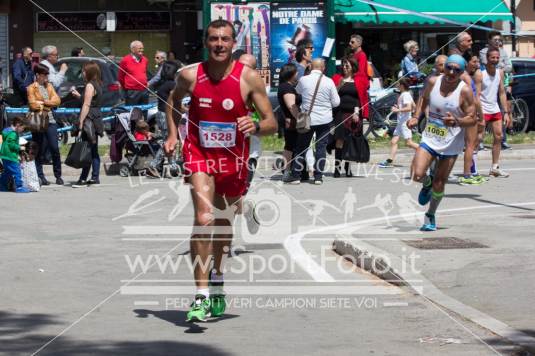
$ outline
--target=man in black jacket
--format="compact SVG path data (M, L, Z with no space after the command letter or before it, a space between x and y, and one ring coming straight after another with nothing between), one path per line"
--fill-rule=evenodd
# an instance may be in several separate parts
M33 73L31 60L33 51L30 47L24 47L22 50L22 57L15 62L13 66L13 86L15 94L20 98L23 105L28 104L26 89L34 80L34 73Z

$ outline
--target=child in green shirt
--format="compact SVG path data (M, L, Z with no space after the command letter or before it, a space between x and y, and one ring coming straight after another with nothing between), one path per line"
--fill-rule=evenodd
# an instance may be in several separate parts
M11 178L15 180L16 193L29 193L30 190L24 187L21 176L20 161L19 154L21 150L19 143L19 134L24 131L24 120L20 117L14 117L9 128L5 128L2 132L2 144L0 148L0 159L2 160L4 168L2 175L0 177L0 191L8 191L8 183Z

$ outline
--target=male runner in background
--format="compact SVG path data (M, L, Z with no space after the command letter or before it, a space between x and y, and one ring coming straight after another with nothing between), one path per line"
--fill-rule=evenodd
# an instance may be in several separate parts
M492 128L494 139L492 149L492 164L489 175L496 177L507 177L510 175L499 168L499 160L503 135L503 123L501 119L505 119L506 128L511 126L511 119L509 114L505 89L504 84L504 74L502 70L497 68L500 58L500 53L498 49L494 48L489 48L487 52L487 63L482 71L482 83L480 100L485 122ZM503 118L498 101L498 96L499 96L501 107L505 109Z
M477 170L477 156L480 140L482 140L485 126L483 116L481 109L480 99L482 76L478 54L476 52L466 51L464 58L467 63L466 71L470 75L472 92L474 96L474 103L476 107L476 113L477 123L476 125L465 128L465 144L464 161L463 174L458 181L461 185L479 185L489 180L480 175Z
M411 129L417 125L421 110L425 111L429 105L429 116L426 127L422 135L422 141L414 156L411 168L411 177L415 181L424 183L417 200L422 205L429 205L421 231L433 231L437 230L435 215L437 209L444 194L444 187L458 154L462 152L464 145L464 128L475 125L475 108L472 91L461 79L461 74L465 71L466 61L459 55L450 55L446 61L445 74L431 79L425 89L421 106L407 124ZM427 175L426 172L435 158L439 159L433 176Z
M232 59L231 54L236 42L236 33L231 23L224 20L214 20L208 26L205 33L204 42L208 52L208 61L185 68L179 74L176 85L169 97L167 111L169 132L165 147L168 153L172 154L177 143L176 117L174 108L179 107L182 98L189 93L191 97L187 135L183 147L184 170L192 189L192 199L194 207L194 228L190 243L190 249L194 267L194 276L197 289L194 302L187 316L187 321L205 321L208 316L219 316L224 312L225 304L223 289L223 256L227 253L232 237L232 225L235 213L228 209L236 210L236 204L247 188L247 164L249 153L249 142L246 135L257 134L270 134L276 132L277 124L266 93L265 84L257 72ZM257 123L253 122L248 114L250 110L249 102L253 104L260 115L261 120ZM207 268L213 256L213 271ZM206 231L211 226L219 230ZM208 284L209 277L212 289Z

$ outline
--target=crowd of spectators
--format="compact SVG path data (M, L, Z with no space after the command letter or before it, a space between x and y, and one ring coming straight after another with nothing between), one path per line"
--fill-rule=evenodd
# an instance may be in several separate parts
M32 156L33 170L39 187L51 184L45 175L43 165L51 160L56 185L63 185L62 166L58 138L58 119L52 111L62 103L58 93L60 89L66 82L66 74L70 67L66 63L58 64L59 56L57 46L47 45L42 48L40 55L41 61L34 60L36 56L31 47L24 47L19 58L14 63L12 72L13 92L10 99L14 106L28 106L28 117L18 116L10 120L10 125L1 128L0 144L2 150L0 155L1 165L0 190L13 190L19 192L32 191L23 187L24 174L22 170L27 144L20 134L31 129ZM154 59L156 64L154 72L149 71L148 60L144 55L144 44L140 41L133 41L130 45L130 52L119 61L118 78L126 105L140 105L148 103L149 91L157 92L159 99L156 123L159 132L158 141L161 145L166 131L165 102L174 85L174 75L182 64L176 60L175 52L156 51ZM80 107L78 118L73 126L73 134L78 140L88 142L91 150L91 164L82 168L79 178L72 186L76 188L99 184L100 158L98 151L98 139L104 134L101 111L103 92L102 73L98 63L92 60L83 62L81 73L85 88L80 92L74 87L69 89L71 95L79 99ZM159 148L149 168L153 175L159 175L156 168L162 164L164 159L164 151ZM114 62L118 59L109 48L103 48L103 58ZM82 47L76 47L71 50L71 57L82 57L86 55ZM43 121L43 127L37 130L30 123L32 116ZM170 159L169 163L176 166L176 160ZM151 136L147 140L156 139Z

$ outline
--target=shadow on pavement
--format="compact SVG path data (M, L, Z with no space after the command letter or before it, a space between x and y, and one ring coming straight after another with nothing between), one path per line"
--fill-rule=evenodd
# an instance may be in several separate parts
M20 314L3 311L0 311L0 337L4 337L23 333L27 333L48 325L58 325L63 323L55 318L57 317L47 314L41 314L37 313L27 314Z
M171 341L152 341L148 340L132 341L116 341L104 340L96 341L78 340L70 337L66 334L55 340L37 354L42 355L66 355L148 355L196 355L225 356L230 355L207 344ZM52 339L58 334L37 334L34 332L40 328L52 325L66 324L57 320L55 316L47 314L22 314L0 311L0 354L4 355L32 354ZM179 320L184 320L185 312L165 311L158 312L146 311L146 315L151 314L180 326ZM65 327L61 326L57 328L58 333ZM194 324L186 326L191 328Z
M513 344L508 340L503 338L497 337L492 338L488 338L483 340L491 346L497 347L501 354L511 356L531 356L535 355L535 344L530 345L525 347ZM531 337L535 337L535 330L531 329L516 329L519 331Z
M207 325L212 323L216 323L224 320L231 319L238 317L237 315L226 314L220 317L216 318L208 319L208 321L204 323L189 323L184 320L186 320L187 312L178 310L161 310L157 311L142 309L136 309L132 311L134 311L137 315L138 318L146 318L150 315L178 326L185 328L185 333L203 333L207 328L202 325Z
M105 355L113 356L147 355L156 356L179 355L196 355L219 356L226 356L231 355L205 344L184 342L168 341L109 341L105 340L97 342L90 342L83 340L77 340L62 336L38 353L38 355L70 356L75 355ZM10 355L19 354L23 353L28 354L32 353L51 339L53 335L32 335L20 341L18 346L12 347L8 344L2 342L0 350ZM35 345L35 347L28 346Z

